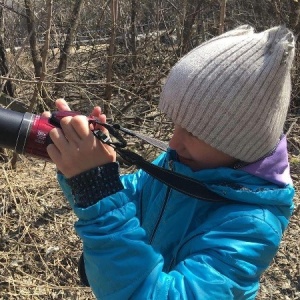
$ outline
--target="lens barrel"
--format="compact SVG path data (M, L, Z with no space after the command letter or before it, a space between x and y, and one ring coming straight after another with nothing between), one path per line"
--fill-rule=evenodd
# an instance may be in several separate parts
M22 113L14 111L8 109L0 108L0 147L12 149L20 153L22 153L29 129L30 129L31 119L32 114L28 113Z
M66 111L53 112L50 118L40 115L36 115L28 112L22 113L6 109L0 107L0 147L11 149L20 154L26 154L38 157L47 160L51 160L47 152L47 146L52 142L49 133L54 127L60 127L60 120L67 116L74 116L79 114L78 112Z

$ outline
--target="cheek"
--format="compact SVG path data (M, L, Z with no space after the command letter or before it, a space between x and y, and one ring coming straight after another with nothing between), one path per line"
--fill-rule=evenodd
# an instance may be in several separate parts
M198 151L192 150L194 151L189 151L189 158L194 161L197 162L202 162L206 160L207 159L203 152L201 151L202 150Z
M211 147L207 146L206 144L200 143L196 139L196 141L190 143L188 150L190 156L193 160L201 162L210 161L214 160L215 154Z

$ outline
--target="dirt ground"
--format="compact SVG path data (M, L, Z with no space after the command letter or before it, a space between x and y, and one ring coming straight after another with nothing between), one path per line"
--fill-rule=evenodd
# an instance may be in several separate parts
M10 168L10 163L0 162L0 259L0 299L74 299L81 300L94 299L90 289L81 286L77 274L77 262L81 252L81 243L73 229L75 218L58 187L55 177L55 169L53 164L44 162L33 158L21 156L15 170ZM300 120L299 116L290 116L287 126L292 177L298 193L295 198L295 211L276 257L268 270L261 279L261 286L257 300L300 299L300 201L299 197L300 187Z

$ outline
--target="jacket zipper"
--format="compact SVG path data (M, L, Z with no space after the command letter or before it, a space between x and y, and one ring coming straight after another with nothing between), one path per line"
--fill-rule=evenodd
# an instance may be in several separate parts
M158 228L163 215L168 201L171 190L170 186L169 188L168 186L167 191L166 196L165 196L163 205L161 209L160 213L154 228L149 240L149 242L151 245L153 241ZM171 161L169 161L169 169L172 170L173 168L173 162Z
M167 191L162 208L161 209L160 213L155 226L149 240L149 242L151 245L154 239L154 237L158 228L163 215L166 207L171 189L172 188L168 187Z

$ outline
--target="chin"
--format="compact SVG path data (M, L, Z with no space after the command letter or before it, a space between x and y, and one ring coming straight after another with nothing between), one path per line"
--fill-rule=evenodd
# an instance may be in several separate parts
M202 169L199 164L199 163L196 162L192 160L181 157L180 157L179 161L183 164L187 166L193 170L193 171L197 171L201 169Z

